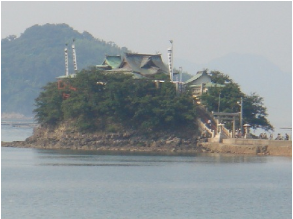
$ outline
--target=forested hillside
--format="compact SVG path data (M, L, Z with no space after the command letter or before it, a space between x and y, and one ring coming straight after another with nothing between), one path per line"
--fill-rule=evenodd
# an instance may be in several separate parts
M72 56L71 47L73 39L75 39L75 45L77 56L77 65L79 70L99 64L103 61L105 54L114 55L123 54L128 48L120 48L112 42L107 42L95 38L87 32L79 33L69 26L65 24L48 24L40 26L35 25L27 29L20 37L10 36L1 40L1 63L2 107L2 113L13 112L27 115L31 115L34 108L34 99L39 95L40 89L50 81L55 81L55 78L65 74L64 53L65 44L68 43L69 55L69 72L73 72Z

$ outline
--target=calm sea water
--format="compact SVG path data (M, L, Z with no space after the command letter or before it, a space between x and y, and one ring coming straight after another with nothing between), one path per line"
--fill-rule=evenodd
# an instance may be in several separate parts
M92 152L65 150L47 150L12 148L1 148L1 155L1 215L3 219L10 218L36 218L45 219L49 218L72 219L90 218L157 219L166 218L171 219L194 218L205 219L250 218L261 219L265 218L280 219L292 218L292 159L287 157L231 156L214 154L214 155L199 154L195 156L171 156L136 154L104 154ZM11 136L4 136L4 130L2 125L2 138L14 138Z

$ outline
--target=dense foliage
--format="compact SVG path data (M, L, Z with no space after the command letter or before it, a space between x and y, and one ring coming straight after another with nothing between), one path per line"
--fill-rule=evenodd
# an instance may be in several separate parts
M253 129L260 128L266 130L273 130L273 127L267 119L267 115L266 108L263 103L263 98L254 93L247 95L241 92L239 85L229 78L229 76L217 71L213 71L210 73L212 78L212 82L226 86L222 87L217 86L210 88L208 92L202 95L201 99L203 104L207 107L209 111L233 113L240 112L240 107L238 103L242 96L243 100L243 124L247 123L251 125Z
M57 89L57 82L47 84L36 100L36 107L35 111L38 122L44 125L55 125L63 121L75 121L75 126L82 130L102 130L115 132L125 128L130 128L145 132L149 132L157 130L174 130L183 127L193 127L195 119L195 111L192 97L188 91L184 92L179 95L176 92L174 84L167 82L161 83L158 89L152 79L143 79L135 80L129 75L114 73L102 73L94 69L84 70L77 74L76 78L64 80L64 89Z
M2 112L14 112L31 115L33 108L34 100L40 92L40 89L50 81L53 81L57 77L65 74L64 53L65 44L68 43L69 67L69 71L73 73L72 54L71 45L74 38L77 57L77 63L79 70L90 66L94 66L102 63L106 54L116 55L123 54L128 48L120 48L112 42L107 42L95 38L87 32L80 33L74 30L66 24L46 24L41 26L35 25L25 30L25 32L18 37L12 35L1 40L1 60Z

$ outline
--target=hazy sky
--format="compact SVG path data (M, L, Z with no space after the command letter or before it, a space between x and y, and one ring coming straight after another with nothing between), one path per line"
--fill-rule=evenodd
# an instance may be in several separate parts
M164 60L167 60L167 49L170 45L169 40L174 39L174 63L176 68L176 58L182 58L198 64L202 64L232 52L257 54L267 58L286 72L292 72L292 5L291 1L283 2L195 2L191 1L185 2L120 2L103 1L98 2L5 2L1 1L1 38L14 34L18 36L34 24L57 23L66 23L79 32L88 31L96 38L115 42L120 48L124 46L135 52L144 53L162 52Z

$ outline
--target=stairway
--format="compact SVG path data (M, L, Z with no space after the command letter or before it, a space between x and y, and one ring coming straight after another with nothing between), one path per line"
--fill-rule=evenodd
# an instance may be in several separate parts
M217 121L213 115L209 112L202 106L198 106L196 109L196 112L198 117L198 121L197 121L202 132L207 132L210 138L214 138L217 134L218 133L217 126ZM230 138L232 137L232 133L227 129L223 126L222 127L222 131L221 136L222 134L223 138ZM208 124L209 119L211 121L211 125L209 127Z

